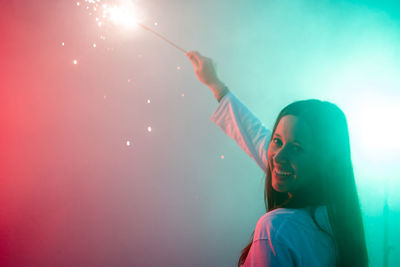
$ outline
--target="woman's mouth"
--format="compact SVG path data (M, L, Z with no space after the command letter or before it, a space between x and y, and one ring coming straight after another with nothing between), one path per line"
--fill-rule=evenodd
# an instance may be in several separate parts
M274 169L274 173L279 176L284 177L292 176L293 174L293 172L281 170L279 169Z

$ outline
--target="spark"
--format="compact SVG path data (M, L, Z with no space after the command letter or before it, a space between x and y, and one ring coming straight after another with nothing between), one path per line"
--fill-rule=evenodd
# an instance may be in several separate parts
M78 62L75 58L73 61L74 66L75 65L79 64L78 63Z
M96 43L93 43L93 47L96 48L97 44L96 46Z
M149 100L148 98L147 103L150 104L150 99Z
M113 25L122 28L130 29L136 26L139 26L145 30L150 32L170 45L178 49L184 53L187 51L164 36L143 24L139 18L138 13L136 8L131 0L115 0L112 5L108 5L105 3L99 6L100 0L85 0L86 4L86 8L88 11L89 15L93 15L96 16L96 20L97 26L108 30L108 26ZM154 22L154 26L158 26L158 22ZM101 15L102 17L102 21L98 20Z
M64 46L65 44L66 43L62 42L61 45Z
M152 128L150 126L147 128L148 132L151 132L152 130Z
M76 5L79 6L80 6L80 2L77 2Z
M126 141L126 145L129 146L131 145L131 143L128 139L128 141Z
M122 4L121 5L112 7L112 8L104 10L106 11L105 13L109 15L110 21L119 26L129 27L130 28L136 25L136 21L137 21L135 14L134 6L130 2L126 2Z

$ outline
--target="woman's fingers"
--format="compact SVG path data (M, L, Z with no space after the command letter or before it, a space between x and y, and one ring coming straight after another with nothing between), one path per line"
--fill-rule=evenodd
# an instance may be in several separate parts
M189 57L189 58L196 69L198 69L200 65L200 59L201 61L199 53L195 51L190 51L185 54Z

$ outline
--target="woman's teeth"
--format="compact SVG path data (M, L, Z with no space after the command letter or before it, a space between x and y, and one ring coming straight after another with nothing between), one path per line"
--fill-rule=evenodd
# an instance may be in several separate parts
M280 170L274 169L274 172L279 175L282 176L288 176L293 175L291 174L293 173Z

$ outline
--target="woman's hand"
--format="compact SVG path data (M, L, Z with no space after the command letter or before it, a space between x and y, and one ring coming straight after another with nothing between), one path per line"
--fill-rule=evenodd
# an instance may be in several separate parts
M190 51L186 53L186 54L191 61L194 67L195 72L199 80L210 88L213 93L215 97L218 101L227 93L228 89L223 82L220 81L217 75L215 64L212 59L201 55L198 51Z

